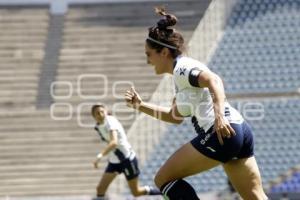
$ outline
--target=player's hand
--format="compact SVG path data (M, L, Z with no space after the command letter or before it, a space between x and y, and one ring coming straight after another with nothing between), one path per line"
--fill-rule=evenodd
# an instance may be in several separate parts
M135 108L135 109L139 107L142 101L142 100L139 94L135 91L134 87L131 87L129 91L128 89L125 94L125 99L128 107Z
M230 125L228 121L222 116L219 116L215 118L215 122L214 127L220 144L223 145L224 143L223 138L229 138L236 135L235 131L234 130Z
M98 162L99 162L97 158L93 163L95 169L99 168L98 167Z
M100 152L97 156L96 160L93 162L94 168L97 169L99 167L98 164L101 159L103 156Z

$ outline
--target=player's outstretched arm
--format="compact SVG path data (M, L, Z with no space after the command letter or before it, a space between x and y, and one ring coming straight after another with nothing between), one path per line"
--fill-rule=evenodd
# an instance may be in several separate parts
M149 103L143 102L141 98L132 86L132 88L131 89L126 91L125 95L125 99L128 106L138 110L153 117L163 121L172 123L176 124L180 124L183 120L183 118L179 113L177 110L176 102L174 98L172 106L173 107L169 108L159 106Z

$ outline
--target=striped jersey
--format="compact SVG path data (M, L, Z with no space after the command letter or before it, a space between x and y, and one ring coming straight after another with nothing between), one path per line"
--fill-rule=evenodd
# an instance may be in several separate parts
M98 123L95 125L95 129L98 133L102 140L108 143L109 144L111 131L116 131L117 135L118 142L117 146L114 150L110 151L108 155L108 159L110 163L120 163L124 160L128 158L132 159L135 155L134 151L133 151L131 146L128 141L123 127L119 121L113 116L108 114L105 118L103 125Z
M208 88L201 88L193 86L192 81L198 81L198 79L192 77L198 77L199 73L203 71L209 70L207 66L200 62L189 57L179 56L176 60L174 64L173 77L175 85L176 99L177 108L180 114L185 117L190 116L192 117L192 123L196 122L200 127L206 131L214 125L215 115L214 116L213 101L211 95ZM243 117L227 102L225 102L225 109L224 116L226 120L230 123L237 123L239 124L243 122Z

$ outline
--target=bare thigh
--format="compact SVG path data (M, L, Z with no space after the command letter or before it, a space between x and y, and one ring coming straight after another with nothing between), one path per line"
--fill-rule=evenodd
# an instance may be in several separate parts
M118 174L116 173L106 173L108 172L104 173L97 187L97 194L100 195L104 195L107 190L107 189L111 183L115 178Z
M145 195L147 192L145 188L144 187L140 187L139 184L139 182L138 177L135 178L127 181L132 194L135 196Z
M159 170L155 177L155 181L156 185L160 188L164 184L171 181L187 177L188 176L202 172L217 166L221 164L220 162L207 157L202 154L193 147L191 143L187 143L177 150L164 164Z
M256 161L254 157L250 157L250 158L241 159L229 161L229 162L223 165L223 167L227 175L235 189L236 189L244 200L266 200L267 198L263 190L261 178L258 167Z

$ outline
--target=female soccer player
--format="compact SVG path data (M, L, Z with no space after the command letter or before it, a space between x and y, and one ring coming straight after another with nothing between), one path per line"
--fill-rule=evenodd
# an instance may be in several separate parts
M143 101L137 92L132 88L126 92L125 97L128 106L164 121L179 124L182 122L184 117L191 116L192 122L197 133L196 137L179 148L164 164L159 170L155 178L155 182L167 200L199 200L193 187L182 178L184 178L208 170L217 166L222 165L227 175L235 188L244 200L266 200L267 198L263 190L259 170L253 152L253 137L252 132L249 126L238 112L230 106L225 97L223 85L221 78L216 74L208 69L205 65L198 61L183 55L184 40L181 34L171 27L177 23L177 18L173 15L166 13L164 9L159 8L155 11L164 17L158 21L156 26L149 28L149 32L145 45L145 52L148 64L153 64L156 74L168 73L173 75L175 84L176 93L171 108L160 107Z
M105 171L99 184L97 187L97 198L94 200L104 200L106 191L110 184L119 173L123 173L126 178L132 194L135 196L148 195L161 195L161 192L157 189L153 188L149 186L145 186L141 187L138 183L138 177L140 172L138 166L138 162L135 153L128 142L125 132L122 126L118 120L113 116L108 114L106 108L102 105L96 105L92 106L91 113L96 122L95 129L98 133L102 140L109 144L98 154L96 159L94 162L94 167L98 169L98 163L104 156L108 156L109 161Z

